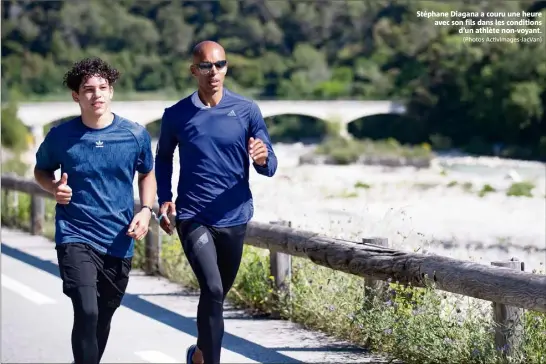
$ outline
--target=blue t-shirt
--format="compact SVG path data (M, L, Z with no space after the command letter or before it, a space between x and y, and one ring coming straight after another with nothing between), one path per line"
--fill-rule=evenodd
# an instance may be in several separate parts
M86 126L79 116L51 129L36 153L36 169L54 171L61 168L61 173L67 173L67 184L72 190L71 201L66 205L56 204L55 242L59 244L74 242L90 244L94 248L101 252L118 257L132 257L134 250L134 240L126 234L128 227L134 216L134 202L133 183L136 172L149 173L153 168L153 158L150 135L143 126L114 114L114 121L109 125L101 129L93 129Z
M246 223L253 217L253 200L249 185L249 169L250 163L248 147L250 137L262 139L268 150L268 160L266 166L253 165L257 173L270 177L276 173L277 161L263 117L256 103L224 88L223 96L219 104L211 108L197 106L190 95L165 110L162 118L159 141L157 145L155 166L158 189L158 201L160 205L166 201L172 201L173 156L175 148L179 147L180 170L176 201L177 219L193 219L204 224L217 227L226 227Z

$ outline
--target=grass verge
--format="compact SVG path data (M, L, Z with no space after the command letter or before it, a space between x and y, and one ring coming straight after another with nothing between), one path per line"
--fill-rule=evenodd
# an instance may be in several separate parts
M280 311L282 317L302 324L308 328L322 331L342 339L367 347L392 359L398 359L408 363L538 363L546 361L546 314L526 311L522 350L507 359L502 348L494 348L494 325L489 303L467 297L445 293L433 288L406 287L390 281L386 289L365 291L364 279L316 265L307 259L292 257L292 275L290 297L277 292L282 297L278 300L273 299L273 277L269 275L269 251L246 245L244 251L241 267L233 288L227 297L237 306L260 314ZM167 277L186 286L199 288L186 260L178 239L174 236L164 238L162 257L164 273ZM139 254L144 254L144 246L140 242Z

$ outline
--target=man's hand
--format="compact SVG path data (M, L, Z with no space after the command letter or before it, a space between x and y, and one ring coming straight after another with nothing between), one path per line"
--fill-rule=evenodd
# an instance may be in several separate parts
M249 154L255 163L263 167L266 163L268 155L268 151L265 145L262 140L251 137L249 140Z
M149 226L149 222L152 215L149 209L145 208L135 215L133 219L128 228L127 235L137 240L141 240L147 234Z
M176 207L174 203L169 201L170 202L164 202L160 208L160 215L159 217L160 221L160 225L163 230L170 235L172 235L174 231L174 226L172 226L169 216L175 216L176 214Z
M63 173L59 181L54 182L54 189L53 193L57 203L65 205L69 203L72 195L72 189L68 186L67 181L68 178L67 173Z

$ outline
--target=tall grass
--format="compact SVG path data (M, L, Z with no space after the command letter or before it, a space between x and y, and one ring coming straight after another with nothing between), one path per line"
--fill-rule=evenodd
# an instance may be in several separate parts
M507 358L504 349L494 347L494 332L495 324L492 319L491 304L484 301L440 291L431 286L424 288L403 286L395 282L387 282L387 289L365 291L365 282L362 278L316 265L306 258L292 257L292 275L289 295L274 291L273 278L270 274L269 251L246 245L240 270L233 288L228 297L234 305L262 314L280 310L282 318L300 323L309 328L321 331L363 346L392 359L398 359L408 363L540 363L546 362L546 314L526 310L525 317L525 327L522 350ZM165 276L189 287L198 288L197 281L187 262L178 239L174 236L164 238L162 260ZM274 292L280 297L277 301Z

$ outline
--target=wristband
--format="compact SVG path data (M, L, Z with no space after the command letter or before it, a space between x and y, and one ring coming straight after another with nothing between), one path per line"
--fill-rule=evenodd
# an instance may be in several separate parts
M153 215L154 213L153 209L149 206L145 205L143 205L141 209L141 210L145 208L149 209L150 210Z
M158 222L160 222L160 219L158 219L156 214L150 206L144 205L143 205L141 209L141 210L145 208L149 209L151 212L152 217Z

